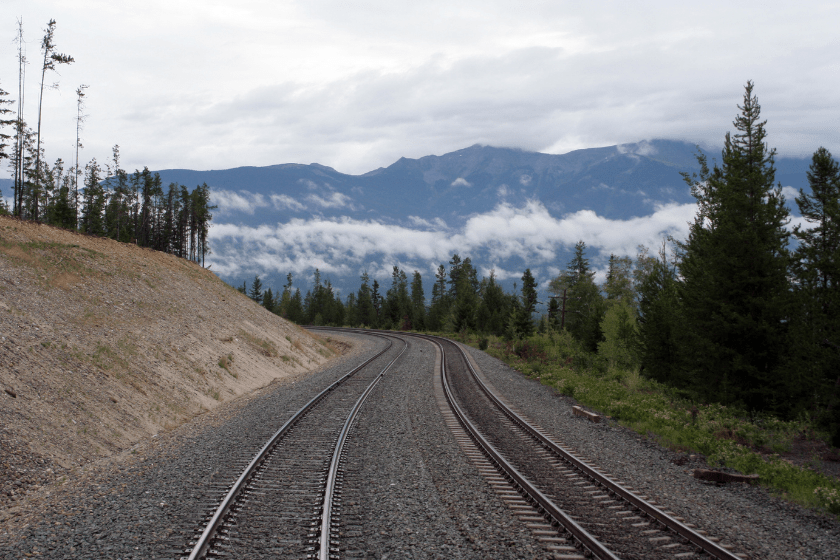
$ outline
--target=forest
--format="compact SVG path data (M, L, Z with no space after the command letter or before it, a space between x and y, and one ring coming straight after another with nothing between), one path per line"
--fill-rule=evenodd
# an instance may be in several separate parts
M687 239L666 239L656 251L640 246L635 259L611 255L605 281L597 284L582 240L562 273L548 283L548 313L536 318L537 284L529 268L512 294L504 291L492 275L480 279L470 258L454 254L448 264L439 265L428 301L419 271L410 274L394 265L389 287L363 273L359 290L342 298L316 269L311 288L305 295L293 287L291 273L281 291L265 290L259 277L238 289L269 310L300 324L346 326L453 333L479 333L516 341L560 330L569 333L580 347L606 366L638 371L644 377L668 385L690 399L736 407L751 415L771 414L788 419L806 415L831 434L834 446L840 445L840 225L840 166L825 147L815 150L807 177L809 188L800 190L795 202L805 222L790 228L791 215L774 174L775 150L769 148L757 98L749 81L734 124L735 133L726 135L720 161L711 164L699 155L700 173L683 176L699 206Z
M50 19L41 42L42 63L36 126L34 131L24 118L26 56L22 22L18 24L19 87L17 100L8 99L9 93L0 88L0 162L8 160L13 179L12 205L8 205L0 197L0 213L93 235L101 236L166 252L204 264L205 256L211 252L208 241L209 225L212 218L209 186L203 184L190 191L185 186L172 183L164 190L160 176L146 167L131 174L120 167L120 146L114 145L109 161L103 166L94 157L83 167L79 158L85 113L85 90L90 86L80 85L76 91L77 100L75 152L70 167L59 157L51 166L46 159L42 138L43 102L47 77L62 65L75 63L73 56L56 52L55 37L56 21ZM16 104L16 111L9 107Z

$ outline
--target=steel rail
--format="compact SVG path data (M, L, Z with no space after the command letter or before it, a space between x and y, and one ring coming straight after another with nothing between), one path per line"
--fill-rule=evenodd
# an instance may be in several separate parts
M326 396L344 382L386 352L394 345L389 339L388 346L340 378L318 394L299 410L279 429L275 433L255 456L239 477L220 504L190 553L188 560L197 560L206 554L219 527L229 512L259 466L273 448L300 419L320 402ZM388 339L380 334L371 333L373 335Z
M331 539L332 511L336 479L339 469L340 461L344 446L353 424L364 402L387 371L402 355L408 347L407 341L403 340L404 346L402 350L377 376L358 399L346 420L335 446L327 479L322 509L321 531L319 555L319 560L329 560Z
M460 346L453 343L464 358L472 377L487 396L506 416L551 451L559 455L565 460L598 484L604 487L610 492L620 497L643 513L710 555L720 560L741 560L738 556L706 538L636 495L619 484L593 469L572 453L549 439L537 430L526 420L503 403L478 376L466 354Z
M555 523L573 535L578 542L591 553L602 560L619 560L617 556L608 549L592 535L572 519L549 498L538 489L510 463L499 452L479 431L467 417L465 413L456 402L447 379L445 350L440 342L433 340L441 350L441 378L446 398L453 412L470 436L483 451L532 499L553 519Z
M719 560L741 560L740 557L701 535L627 489L592 468L571 452L547 438L522 417L510 409L478 376L466 354L459 344L444 338L415 333L399 333L408 336L412 336L430 341L440 347L443 355L443 347L437 340L445 340L453 344L458 350L466 363L472 377L487 396L506 416L537 440L548 450L553 452L586 476L616 496L620 497L640 512L656 521L679 536L685 539L701 551ZM335 329L357 332L362 332L366 334L389 333L388 331L345 329ZM447 399L453 404L447 383L444 383ZM468 428L468 433L475 439Z

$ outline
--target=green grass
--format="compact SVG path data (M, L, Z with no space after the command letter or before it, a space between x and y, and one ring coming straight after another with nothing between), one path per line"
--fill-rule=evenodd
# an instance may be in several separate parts
M717 404L704 404L691 402L668 387L640 376L638 372L612 367L596 355L584 352L567 332L535 336L515 343L492 337L451 337L476 347L486 345L486 351L529 377L536 379L575 399L580 403L616 420L620 424L677 451L688 451L703 454L710 466L726 466L747 474L758 474L762 484L778 495L798 503L840 515L840 481L812 470L791 464L778 454L790 449L795 436L814 431L806 421L783 421L767 416L750 419L740 411Z

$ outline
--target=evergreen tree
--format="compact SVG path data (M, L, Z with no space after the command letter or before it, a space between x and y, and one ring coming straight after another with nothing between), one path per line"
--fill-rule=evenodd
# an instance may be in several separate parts
M102 185L102 169L94 157L85 167L84 192L84 206L80 225L80 229L84 232L92 235L103 236L105 232L103 216L106 202L104 189Z
M0 87L0 164L5 159L7 159L11 156L7 150L9 143L8 143L12 136L3 132L6 126L12 125L16 123L16 120L8 118L14 112L5 106L14 102L6 98L9 94Z
M288 313L288 319L297 324L303 324L305 321L305 316L304 312L303 299L300 292L300 289L296 289L294 293L290 299Z
M443 330L450 310L451 300L447 290L447 277L445 265L440 264L437 270L435 278L435 284L433 285L431 303L428 315L428 330L439 332Z
M342 323L343 326L348 326L353 327L360 324L357 304L356 299L356 294L351 292L347 295L344 307L344 315Z
M483 278L480 287L481 302L476 313L476 329L480 332L501 336L505 334L509 317L514 307L511 303L513 296L505 292L496 280L495 270L491 270L489 278Z
M473 281L476 276L476 270L472 267L470 259L466 258L460 265L458 272L455 276L456 281L452 295L453 302L451 310L451 326L454 331L459 332L476 330L476 314L481 302L478 293L480 286Z
M533 313L534 313L537 301L537 293L536 289L538 285L533 276L530 269L526 269L522 277L521 300L521 305L514 310L512 318L512 325L516 338L524 338L532 335L534 331Z
M637 326L635 346L635 353L645 376L677 387L686 387L690 384L679 364L679 338L682 331L681 325L676 264L668 261L664 243L658 258L648 256L646 249L642 249L638 256L634 273L638 296L637 307Z
M788 215L780 185L775 186L774 151L766 146L765 122L760 121L760 107L754 94L752 82L747 82L744 100L734 124L738 132L732 137L727 133L720 166L710 170L703 155L697 156L701 169L699 176L685 176L698 203L698 213L690 228L688 240L680 244L682 257L679 267L682 278L679 294L683 309L684 328L689 337L683 363L690 372L695 385L703 397L729 403L741 401L754 411L774 407L774 395L783 393L779 368L786 342L785 323L787 319L790 286L787 277L790 261L786 247Z
M361 277L362 282L357 296L356 311L356 319L360 325L370 327L375 327L377 323L376 311L373 304L368 274L366 270Z
M261 304L263 299L262 282L258 275L255 275L254 279L249 290L247 294L249 298L256 302L257 304Z
M371 292L370 293L370 299L374 312L374 322L371 326L378 328L380 327L382 300L381 294L379 292L379 286L378 281L374 279Z
M272 313L276 313L276 302L275 297L270 287L263 293L262 303L263 307Z
M426 327L426 307L424 291L421 275L419 271L415 270L413 276L411 287L411 313L413 330L424 331Z
M810 408L814 405L826 411L826 424L832 435L833 444L840 447L840 353L840 167L829 151L821 147L815 152L807 176L811 193L801 189L796 201L800 211L810 227L795 226L793 234L800 243L795 251L796 307L797 311L792 322L793 337L789 395ZM815 394L818 402L811 402Z
M586 245L582 240L575 245L575 253L566 270L549 283L549 291L558 297L566 294L565 327L588 351L597 351L597 345L602 339L600 325L603 312L603 298L597 285L594 280L594 271L590 271L589 262L585 255Z

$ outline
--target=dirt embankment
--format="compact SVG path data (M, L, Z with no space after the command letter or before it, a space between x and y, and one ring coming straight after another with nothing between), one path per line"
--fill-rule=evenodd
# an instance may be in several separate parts
M20 499L25 492L61 477L82 464L120 452L144 438L172 428L222 402L264 386L275 379L313 369L331 358L338 349L263 309L200 266L171 255L0 216L0 511Z

